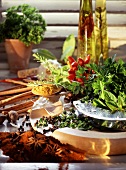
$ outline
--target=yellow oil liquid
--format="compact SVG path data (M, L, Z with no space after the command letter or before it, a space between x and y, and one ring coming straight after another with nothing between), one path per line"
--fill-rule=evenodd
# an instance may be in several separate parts
M95 38L96 52L95 50L97 62L99 61L99 57L102 56L104 60L108 57L108 39L107 26L106 11L106 6L104 2L103 5L100 6L99 4L96 4L95 15Z
M84 59L89 53L91 60L91 62L93 62L95 61L95 47L94 30L94 24L92 12L92 1L90 0L81 0L80 7L79 19L78 30L78 52L77 56L78 58L80 57Z

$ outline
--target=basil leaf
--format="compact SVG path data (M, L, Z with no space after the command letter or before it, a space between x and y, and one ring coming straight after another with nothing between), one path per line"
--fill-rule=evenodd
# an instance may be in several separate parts
M106 104L111 111L114 112L118 110L118 108L116 102L112 101L106 101Z
M93 82L92 86L94 91L94 94L98 94L101 89L100 88L100 80L95 81L97 82Z
M101 100L94 98L93 101L93 105L96 107L106 108L106 106Z
M122 110L122 106L126 103L124 103L124 98L120 96L118 96L118 103L117 104L120 110Z
M101 93L99 97L104 100L105 99L104 88L104 83L100 81L100 85Z
M104 93L105 101L110 101L117 102L117 99L114 94L105 90L104 89Z

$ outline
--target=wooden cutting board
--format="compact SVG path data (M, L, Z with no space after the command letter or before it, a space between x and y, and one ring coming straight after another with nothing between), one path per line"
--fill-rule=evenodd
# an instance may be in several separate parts
M95 155L99 155L103 156L108 155L115 155L126 154L126 132L115 132L111 133L107 132L89 131L83 131L75 129L67 128L61 128L63 129L58 129L53 132L52 135L54 137L59 140L63 143L67 143L77 148L87 152L87 154Z

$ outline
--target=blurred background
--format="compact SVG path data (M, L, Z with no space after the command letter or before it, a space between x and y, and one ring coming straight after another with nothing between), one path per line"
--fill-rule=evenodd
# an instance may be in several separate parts
M46 21L47 25L47 30L45 33L44 39L41 44L37 45L34 45L33 49L38 48L45 48L49 50L58 58L60 58L62 50L62 46L64 41L68 35L73 34L74 34L77 39L78 33L78 26L79 14L80 0L35 0L27 0L29 1L23 0L0 0L0 22L5 19L5 10L10 7L14 5L17 5L26 3L38 8L41 14L42 14ZM113 56L115 54L117 55L117 59L122 58L125 62L126 60L126 0L106 0L107 18L108 29L109 45L109 56ZM5 51L4 43L0 43L0 69L6 69L8 68L6 52ZM31 56L30 63L32 68L32 64L34 65L38 65L34 59L32 55ZM93 11L95 8L95 0L93 2Z

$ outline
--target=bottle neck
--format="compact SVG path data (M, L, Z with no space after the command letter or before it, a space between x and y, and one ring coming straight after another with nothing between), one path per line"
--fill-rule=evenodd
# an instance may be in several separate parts
M106 0L96 0L96 8L101 7L101 8L105 8L106 6Z
M88 12L92 12L92 0L80 0L80 9L88 13Z

